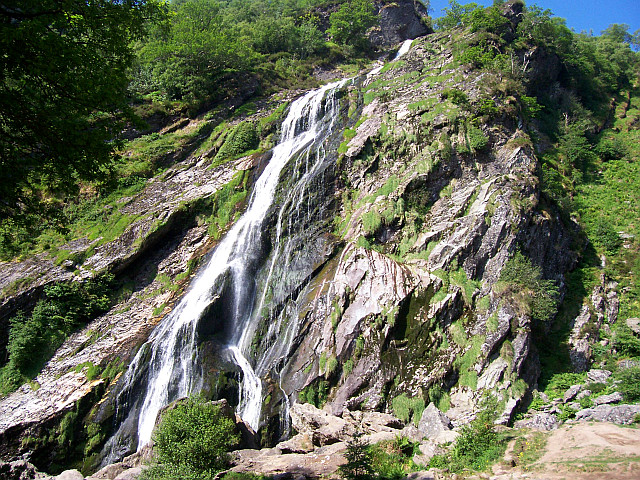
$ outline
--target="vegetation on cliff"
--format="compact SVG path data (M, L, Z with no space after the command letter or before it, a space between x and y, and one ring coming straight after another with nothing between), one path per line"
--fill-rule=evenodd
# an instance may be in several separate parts
M618 24L595 36L574 33L550 12L516 1L485 7L452 1L434 35L413 43L422 56L387 64L378 75L355 84L343 99L346 128L338 141L334 186L339 195L328 201L334 232L324 232L335 249L298 290L316 299L324 296L339 261L369 261L382 271L394 271L393 291L379 310L349 324L344 313L359 300L350 284L314 312L290 310L299 317L326 316L322 351L302 350L305 364L295 365L297 399L318 405L339 400L352 406L384 409L417 426L427 402L447 411L453 390L475 408L477 388L494 389L500 400L493 410L507 413L503 423L545 404L542 396L561 397L576 383L591 388L579 406L591 406L597 397L620 391L626 401L638 402L639 335L625 319L640 316L640 137L639 56L631 47L637 39ZM42 143L20 133L26 147L0 146L14 155L6 168L10 179L17 158L46 159L44 168L33 163L23 180L2 182L7 207L0 216L0 254L6 261L43 252L77 273L95 248L120 238L140 216L123 208L154 179L185 159L195 160L220 173L233 161L251 163L235 172L206 201L183 204L185 225L202 227L215 242L236 218L250 189L252 175L245 171L265 161L290 97L319 83L318 70L328 77L358 70L377 55L364 34L378 19L369 0L323 4L314 1L188 0L171 2L167 16L162 5L151 2L114 33L127 41L116 46L112 100L66 114L61 130L81 123L70 139L69 162ZM0 395L33 378L65 337L112 306L111 283L98 278L91 283L61 283L44 288L44 299L9 320L8 346L0 374ZM147 471L153 478L212 477L223 468L222 437L234 438L217 413L192 400L167 414L156 435L161 464ZM453 471L484 468L502 453L503 443L485 412L466 428L451 451L432 461ZM390 479L404 474L411 446L390 443L387 452L353 446L353 469L344 468L344 476L355 478L372 474L367 462L389 463ZM554 254L535 252L549 223L572 237L562 266L543 262ZM585 373L574 373L571 336L586 340L586 362L614 372L606 382L587 382ZM445 232L471 224L488 238L493 221L503 226L485 259L462 227L458 245L446 242ZM367 395L364 382L350 390L349 378L371 374L361 365L377 356L382 366L374 395ZM24 37L35 19L58 13L34 13L3 26ZM619 300L619 307L600 311L591 299L599 286ZM18 79L5 75L2 89L28 95L23 84L37 72L21 73ZM38 222L37 202L57 208L55 222ZM501 392L483 376L490 366L500 369ZM33 279L25 277L2 293L5 298L25 289ZM84 237L92 245L79 253L65 244ZM43 104L50 115L58 104L36 95L30 105ZM134 111L148 125L118 123ZM88 130L95 134L77 150L77 134ZM572 418L576 410L562 407L561 420ZM574 332L576 319L583 311L587 321ZM393 103L408 91L412 91L408 104ZM275 388L265 400L265 411L278 394ZM0 119L15 122L0 104ZM168 275L164 287L179 289ZM7 15L24 17L25 11L10 10ZM371 114L381 103L388 112ZM621 360L632 361L631 368L621 368ZM215 426L211 431L200 430L202 423ZM167 226L159 219L153 233ZM271 340L257 336L254 345ZM439 225L438 216L452 221Z

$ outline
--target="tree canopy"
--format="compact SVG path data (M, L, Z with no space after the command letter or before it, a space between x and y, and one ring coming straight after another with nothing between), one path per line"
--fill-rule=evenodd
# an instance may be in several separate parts
M0 219L42 210L54 193L77 191L79 181L99 179L105 175L105 168L109 165L123 114L127 109L128 69L134 58L131 44L144 36L148 20L162 16L165 9L162 0L8 0L0 5L0 145Z

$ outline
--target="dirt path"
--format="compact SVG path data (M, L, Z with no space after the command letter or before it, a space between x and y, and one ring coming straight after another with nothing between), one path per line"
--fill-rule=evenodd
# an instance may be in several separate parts
M491 478L497 480L525 479L538 480L640 480L640 427L625 427L607 423L577 423L565 425L545 435L547 440L542 456L536 461L528 465L511 469L500 466L494 467L494 474Z

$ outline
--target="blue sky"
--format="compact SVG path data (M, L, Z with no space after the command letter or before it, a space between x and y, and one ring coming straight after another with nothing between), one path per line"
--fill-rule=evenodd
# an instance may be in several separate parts
M585 0L578 1L574 0L544 0L530 1L524 0L529 5L536 4L542 8L551 10L555 16L566 19L568 27L577 32L594 30L592 32L596 35L613 23L630 24L629 32L633 33L640 28L640 0L611 0L607 1ZM436 18L443 15L441 9L449 5L448 0L431 0L432 16ZM458 0L462 5L472 1L487 6L493 4L492 0Z

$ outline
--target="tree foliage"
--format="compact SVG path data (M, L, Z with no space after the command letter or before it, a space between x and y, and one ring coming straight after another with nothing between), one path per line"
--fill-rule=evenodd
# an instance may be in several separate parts
M54 284L45 288L45 298L37 303L30 315L21 312L10 320L9 341L7 347L8 360L0 372L0 394L5 394L14 390L27 380L33 378L68 336L97 315L107 310L111 304L110 292L113 278L109 275L103 275L85 283L74 282Z
M155 447L158 464L145 471L141 478L150 480L202 479L212 478L228 466L227 452L240 441L232 420L222 414L218 405L193 397L179 403L165 412L154 434Z
M127 104L128 69L133 59L132 42L144 37L147 20L161 16L163 7L159 0L96 0L88 2L77 0L9 0L0 6L0 101L0 220L41 209L56 192L77 192L78 181L103 179L111 161L114 145Z
M345 454L346 463L340 467L340 473L348 480L367 480L373 478L374 469L373 464L373 458L370 445L362 437L361 432L356 432L350 441L347 442L347 448Z
M350 43L358 48L365 48L367 44L365 33L376 23L378 19L373 2L370 0L350 0L342 4L337 11L331 14L330 19L330 26L328 33L335 42L342 44Z

